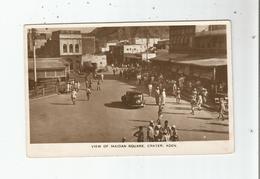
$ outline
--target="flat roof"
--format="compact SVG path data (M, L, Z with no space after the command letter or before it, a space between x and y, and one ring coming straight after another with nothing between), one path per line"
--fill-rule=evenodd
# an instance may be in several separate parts
M172 63L183 64L185 64L197 66L210 67L223 66L227 65L227 59L225 58L210 58L206 59L202 59L194 60L176 61L172 61Z
M36 58L36 68L39 69L63 69L65 68L67 63L63 59L59 58ZM28 61L28 69L30 70L34 69L34 62L32 58L29 58Z

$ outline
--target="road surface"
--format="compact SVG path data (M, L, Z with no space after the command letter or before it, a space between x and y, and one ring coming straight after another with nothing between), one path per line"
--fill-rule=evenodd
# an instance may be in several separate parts
M31 143L69 143L92 142L120 142L122 137L126 137L126 141L131 142L137 141L133 134L138 128L138 126L147 126L150 120L157 121L158 106L156 106L154 98L145 94L146 107L138 109L130 109L121 104L121 96L128 90L136 90L136 89L147 92L144 86L139 86L133 81L122 80L118 77L114 78L112 74L105 74L105 80L101 85L102 91L93 90L90 101L86 101L85 84L81 84L81 89L78 95L76 105L73 105L70 98L70 94L62 94L38 99L30 100L30 135ZM216 119L218 115L216 112L205 109L201 111L196 111L195 115L191 115L190 106L188 102L182 100L182 104L176 104L174 97L167 97L166 101L166 105L163 116L163 121L168 120L170 125L175 125L180 139L182 141L215 140L228 140L228 118L224 121L220 121ZM94 82L94 88L97 86Z

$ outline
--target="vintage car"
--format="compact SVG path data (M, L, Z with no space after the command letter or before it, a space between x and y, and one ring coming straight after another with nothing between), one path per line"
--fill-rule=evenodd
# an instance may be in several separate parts
M144 97L143 93L136 91L127 91L126 94L121 97L121 99L123 103L124 104L131 107L144 107L145 101L144 102Z

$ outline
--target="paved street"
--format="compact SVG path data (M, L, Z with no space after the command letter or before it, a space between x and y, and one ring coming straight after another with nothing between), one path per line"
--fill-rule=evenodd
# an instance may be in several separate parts
M30 101L30 121L31 143L63 143L86 142L120 142L122 137L126 137L127 141L136 141L135 137L133 137L133 133L137 130L138 126L147 126L150 120L157 121L157 116L158 108L155 104L154 98L149 97L145 93L146 107L138 109L131 109L124 107L121 103L121 96L128 90L138 89L143 91L145 87L136 87L135 82L124 81L114 77L110 74L105 74L105 81L101 84L102 91L93 90L90 101L86 101L85 88L85 84L81 84L81 89L78 95L76 105L72 105L70 94L63 94ZM190 115L190 106L188 102L182 100L182 104L176 104L173 97L167 98L163 121L168 120L170 125L176 125L178 134L181 141L204 140L224 140L228 139L228 120L220 121L216 119L218 115L216 112L208 111L206 108L201 111L196 111L195 115ZM96 84L94 82L94 89Z

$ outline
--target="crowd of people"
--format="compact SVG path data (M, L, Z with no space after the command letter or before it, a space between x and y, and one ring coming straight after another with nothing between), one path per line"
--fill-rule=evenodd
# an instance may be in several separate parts
M94 77L92 74L87 75L85 79L85 85L86 89L81 89L81 90L85 90L86 94L86 97L89 102L90 99L90 95L91 97L92 90L94 90L94 88L93 84L96 83L96 91L100 91L101 89L101 84L104 80L104 75L102 72L98 77L95 73ZM76 101L79 90L80 92L80 85L81 87L80 81L76 81L74 78L72 81L68 81L67 84L66 93L70 93L71 95L71 100L74 105L76 104Z
M132 135L137 138L137 142L146 142L144 141L151 142L160 142L175 141L179 141L179 136L177 135L176 126L174 125L170 126L167 120L166 121L165 119L163 127L160 122L159 120L155 125L154 121L150 121L148 127L147 125L146 138L145 140L145 133L143 128L144 128L143 126L139 126L138 131L137 131Z

